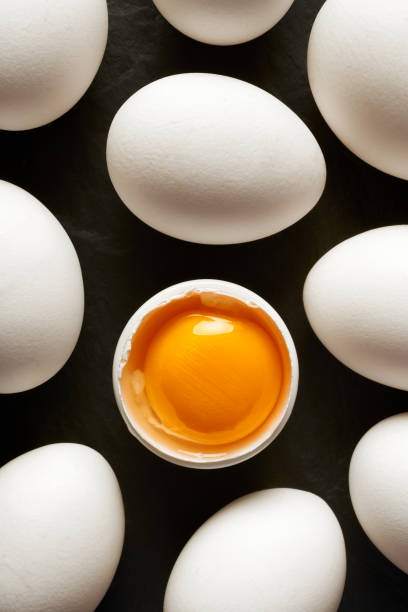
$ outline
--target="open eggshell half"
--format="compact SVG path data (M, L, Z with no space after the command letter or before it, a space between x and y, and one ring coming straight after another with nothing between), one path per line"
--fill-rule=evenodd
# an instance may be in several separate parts
M118 342L113 362L113 387L117 404L130 432L148 449L162 458L179 465L192 468L211 469L231 466L251 458L271 443L282 430L290 417L297 393L299 372L296 350L291 336L284 322L278 314L268 303L255 293L239 285L219 280L202 280L189 281L174 285L158 293L141 306L130 319L123 331ZM222 309L224 304L226 312L231 313L231 305L254 308L269 328L279 346L284 361L282 390L277 403L266 421L246 438L233 443L208 448L208 452L203 452L192 442L174 439L165 432L150 424L145 415L141 414L139 418L130 410L125 401L121 381L124 368L127 364L135 337L157 311L164 308L174 308L177 312L177 303L184 303L187 299L200 300L205 306L215 306Z

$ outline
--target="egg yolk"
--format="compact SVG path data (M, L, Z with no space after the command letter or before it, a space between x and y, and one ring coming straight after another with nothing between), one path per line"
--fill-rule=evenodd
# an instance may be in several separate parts
M272 336L256 322L246 319L195 311L180 314L170 319L155 333L147 349L143 369L144 393L153 411L167 432L182 438L208 445L224 444L239 440L250 434L264 422L271 413L280 394L283 374L280 352Z

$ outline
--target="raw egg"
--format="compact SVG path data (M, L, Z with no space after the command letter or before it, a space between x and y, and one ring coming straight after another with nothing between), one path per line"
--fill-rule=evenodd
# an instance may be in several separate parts
M352 152L371 165L389 174L408 180L407 150L408 146L407 96L408 88L408 4L406 0L327 0L318 14L311 33L308 54L308 71L311 88L316 102L325 120L336 135Z
M73 107L88 89L98 70L105 52L108 30L108 14L106 0L1 0L0 5L0 130L25 130L39 127L56 119Z
M169 76L149 84L138 91L126 101L113 119L107 142L107 165L112 183L122 201L137 217L155 229L173 237L188 241L209 244L228 244L252 241L277 233L298 221L316 205L322 195L326 178L325 160L316 139L301 119L282 102L264 90L240 80L220 75L192 73Z
M253 39L263 34L275 25L285 14L292 4L294 0L235 0L231 3L231 0L153 0L157 8L167 20L171 24L180 31L194 39L205 43L217 45L232 45L242 43Z
M180 553L169 578L164 601L163 612L337 612L342 597L346 573L346 553L342 530L333 512L323 499L306 491L279 488L255 492L236 500L215 514L195 532Z
M199 467L218 467L241 461L259 451L277 435L288 419L295 399L298 377L296 352L288 330L276 312L257 295L239 286L224 282L200 280L175 285L155 296L139 309L129 322L119 341L114 362L114 387L118 404L131 432L149 448L161 456L177 463Z
M318 261L309 273L304 288L304 306L311 326L325 347L341 362L359 374L380 383L408 391L408 284L407 279L408 243L408 225L400 225L377 228L352 237L333 248Z
M84 312L84 289L80 264L74 246L64 229L48 209L28 192L8 182L0 181L0 226L1 230L0 251L0 393L16 393L31 389L47 381L59 371L68 360L76 345L82 325Z
M116 476L107 461L95 450L79 444L59 443L38 448L14 459L0 469L0 529L1 551L0 576L0 611L5 612L94 612L105 595L113 579L121 556L125 529L125 518L121 492Z
M393 563L404 572L408 574L408 413L402 413L388 418L378 423L365 434L356 447L351 461L349 475L350 494L353 506L358 519L366 534L377 548Z

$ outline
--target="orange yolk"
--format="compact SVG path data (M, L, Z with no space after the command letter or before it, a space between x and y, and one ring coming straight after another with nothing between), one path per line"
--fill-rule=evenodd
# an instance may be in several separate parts
M190 311L176 315L159 328L152 338L146 352L143 368L143 384L145 397L162 426L169 434L205 445L216 445L229 443L242 439L256 430L272 412L277 401L282 387L283 371L280 351L272 336L260 325L250 319L231 317L205 311ZM140 376L135 379L140 385Z

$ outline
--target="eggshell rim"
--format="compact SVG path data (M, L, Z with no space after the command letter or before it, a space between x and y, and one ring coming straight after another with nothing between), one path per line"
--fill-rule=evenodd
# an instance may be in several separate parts
M285 323L273 307L260 296L246 288L231 282L212 279L200 279L178 283L167 288L156 294L144 303L132 316L123 330L116 347L113 363L113 387L115 399L120 412L131 434L135 437L149 450L163 459L180 466L201 469L214 469L228 467L241 463L253 457L266 448L281 432L290 418L297 395L299 376L299 367L296 349L290 333ZM174 452L144 435L142 430L136 428L126 409L120 387L120 379L123 368L127 361L133 337L145 317L152 311L174 300L183 298L187 294L193 292L199 293L210 292L235 298L245 303L254 304L263 310L277 326L287 347L291 368L289 397L279 419L273 422L268 432L251 444L226 457L202 458L183 458Z

